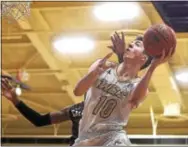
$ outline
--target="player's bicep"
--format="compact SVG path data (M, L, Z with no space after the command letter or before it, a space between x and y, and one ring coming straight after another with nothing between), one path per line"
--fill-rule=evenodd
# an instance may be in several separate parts
M69 112L70 108L68 107L69 108L65 108L59 111L50 113L51 121L52 124L55 124L60 123L64 121L70 120Z

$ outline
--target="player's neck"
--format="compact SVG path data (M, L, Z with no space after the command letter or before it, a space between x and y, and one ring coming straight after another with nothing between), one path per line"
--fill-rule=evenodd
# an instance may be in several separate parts
M126 77L126 76L132 79L133 78L137 77L137 76L139 69L139 67L137 70L137 67L123 63L121 64L117 67L117 75L120 77Z

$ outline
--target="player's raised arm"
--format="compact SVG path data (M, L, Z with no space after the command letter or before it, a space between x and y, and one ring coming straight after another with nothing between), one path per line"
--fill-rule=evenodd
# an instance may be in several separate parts
M143 101L146 96L146 95L148 92L148 90L149 82L151 78L154 71L157 67L159 65L162 63L166 62L169 57L170 57L173 50L172 50L167 54L169 55L165 55L165 54L164 50L163 53L161 57L159 58L153 59L153 60L150 66L145 74L142 78L140 82L139 82L131 93L129 99L130 97L130 101L134 106L132 107L137 107L141 101Z
M74 92L74 93L76 96L80 96L87 92L87 91L94 83L101 74L106 70L111 67L114 67L115 65L115 64L110 62L110 65L108 61L108 65L107 63L107 59L109 59L112 55L114 53L109 53L103 58L98 60L91 65L89 70L88 74L87 74L79 81L75 87Z

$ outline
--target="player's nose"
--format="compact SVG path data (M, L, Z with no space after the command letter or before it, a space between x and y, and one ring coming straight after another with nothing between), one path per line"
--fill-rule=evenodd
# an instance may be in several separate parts
M129 43L128 46L127 51L132 51L133 49L133 45L134 47L133 43Z

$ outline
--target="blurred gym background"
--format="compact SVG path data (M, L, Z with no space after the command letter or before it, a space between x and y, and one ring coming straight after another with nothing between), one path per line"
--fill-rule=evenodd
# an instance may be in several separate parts
M131 114L126 130L133 144L144 145L156 144L175 145L184 145L188 144L188 2L179 1L153 2L134 2L130 4L126 2L62 2L49 2L35 1L29 3L27 9L30 15L23 19L10 20L6 17L2 17L1 31L2 51L2 69L15 76L19 68L28 74L27 84L31 86L31 91L22 91L20 98L28 105L42 114L59 110L69 105L77 103L83 100L83 97L75 97L72 92L73 88L78 80L86 73L90 64L98 58L102 57L109 52L107 46L111 44L110 39L110 35L115 31L124 31L126 35L126 39L127 43L134 39L136 35L143 34L146 29L153 24L164 23L168 24L176 31L177 41L177 47L174 55L169 62L158 67L153 76L149 89L149 94L145 102ZM45 127L36 128L22 116L7 99L2 97L2 113L1 117L2 123L1 140L3 145L67 145L68 138L71 134L71 122L69 121L56 125ZM115 54L110 60L117 61Z

